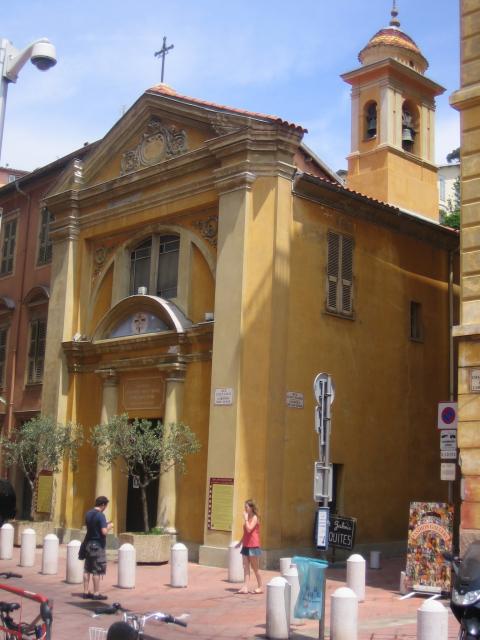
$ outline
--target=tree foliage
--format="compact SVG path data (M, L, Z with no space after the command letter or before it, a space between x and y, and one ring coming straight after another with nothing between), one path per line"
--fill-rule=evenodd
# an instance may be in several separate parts
M448 163L457 162L461 161L460 160L460 147L457 147L457 148L451 151L446 157Z
M24 423L14 431L11 438L0 438L0 445L3 451L4 462L7 467L18 466L26 477L33 493L41 471L49 471L56 473L60 470L64 457L68 455L74 470L77 466L78 458L78 450L83 441L83 431L81 425L71 424L64 425L56 422L53 418L46 416L37 416ZM34 506L32 502L31 518L33 518Z
M183 473L185 469L185 457L199 450L200 444L194 432L184 423L171 423L166 426L160 421L153 422L145 419L131 421L126 414L112 417L106 424L100 424L94 427L90 440L96 449L99 463L109 469L121 460L120 471L129 476L136 476L141 491L144 526L145 533L149 530L148 510L146 494L146 486L174 467Z

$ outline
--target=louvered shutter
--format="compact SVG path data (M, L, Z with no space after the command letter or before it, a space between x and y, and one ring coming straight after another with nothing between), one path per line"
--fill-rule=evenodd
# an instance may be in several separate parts
M28 368L28 381L32 383L42 382L43 374L45 351L46 327L46 320L37 320L31 323L31 331Z
M337 291L338 287L340 260L340 238L339 234L329 231L327 235L327 309L334 311L338 311L338 295Z
M353 284L353 239L347 236L342 236L341 249L341 312L345 314L351 314L353 310L353 298L352 294Z

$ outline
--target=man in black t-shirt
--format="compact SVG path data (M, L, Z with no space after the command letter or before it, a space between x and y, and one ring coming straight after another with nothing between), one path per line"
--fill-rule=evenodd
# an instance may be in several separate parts
M84 580L83 578L84 590L83 597L95 600L104 600L108 597L99 593L99 589L100 577L106 574L106 536L108 532L113 526L111 522L107 522L104 514L109 502L108 498L104 496L100 496L96 498L94 508L90 510L86 513L85 520L87 531L84 541L85 549ZM93 589L93 593L89 591L90 576L92 577Z

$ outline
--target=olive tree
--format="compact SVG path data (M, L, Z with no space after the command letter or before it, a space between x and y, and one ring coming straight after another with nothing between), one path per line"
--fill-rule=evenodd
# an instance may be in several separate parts
M111 417L107 423L95 426L91 435L90 442L96 448L99 463L109 469L118 464L121 472L128 476L137 476L140 490L145 534L149 531L148 507L146 489L149 484L174 467L182 473L185 471L185 457L199 450L200 444L195 433L184 423L172 423L165 425L160 421L153 421L137 418L130 420L126 414Z
M16 466L22 471L30 486L33 496L41 471L59 472L65 456L69 457L73 469L76 469L78 458L78 450L83 441L83 431L81 425L57 423L52 417L40 415L27 421L13 431L9 438L0 437L0 446L3 451L3 461L6 467ZM32 501L30 517L34 518L34 501Z

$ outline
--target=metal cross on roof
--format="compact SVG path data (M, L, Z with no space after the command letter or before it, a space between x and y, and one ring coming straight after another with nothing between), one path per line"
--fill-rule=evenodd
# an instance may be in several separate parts
M164 35L162 48L158 51L154 53L155 58L156 57L161 57L162 59L161 76L161 83L165 82L164 81L164 73L165 57L168 53L170 50L174 48L173 44L167 47L166 44L166 40L168 39Z

